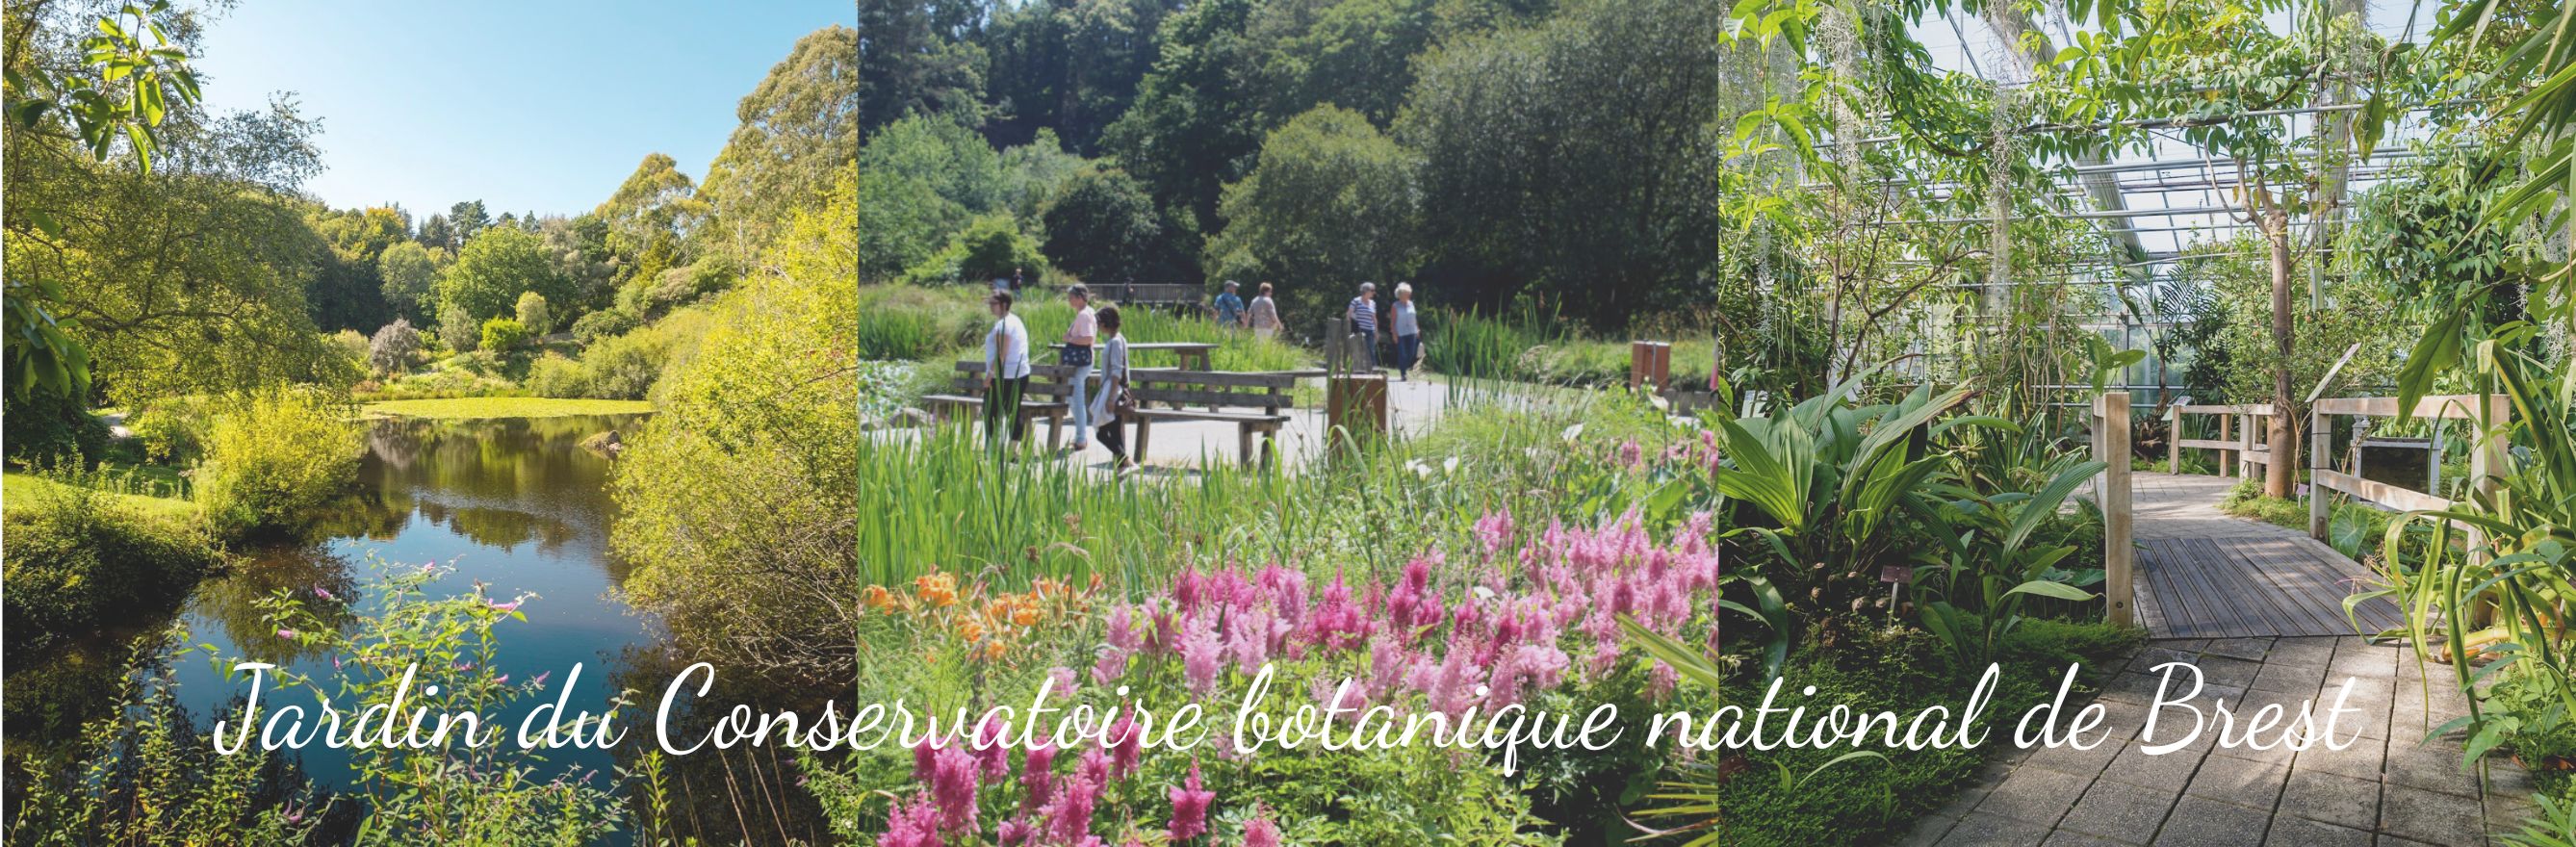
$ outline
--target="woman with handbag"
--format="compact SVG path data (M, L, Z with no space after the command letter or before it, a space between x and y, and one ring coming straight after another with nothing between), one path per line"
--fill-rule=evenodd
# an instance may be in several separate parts
M1101 390L1092 399L1091 418L1099 423L1097 442L1111 453L1113 471L1123 473L1137 467L1136 461L1125 453L1123 423L1136 406L1128 389L1129 353L1126 340L1120 330L1120 313L1115 305L1098 307L1094 316L1101 340L1094 367L1101 380Z

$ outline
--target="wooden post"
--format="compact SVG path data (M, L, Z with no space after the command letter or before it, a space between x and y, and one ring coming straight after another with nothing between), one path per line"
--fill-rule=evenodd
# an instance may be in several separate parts
M2239 444L2237 465L2239 478L2248 478L2253 474L2252 435L2255 430L2255 421L2250 413L2236 415L2238 431L2236 437Z
M2506 396L2491 394L2480 398L2481 407L2473 421L2474 447L2471 454L2470 483L2463 499L2481 498L2492 503L2498 489L2497 476L2505 463L2510 431L2507 424L2511 414L2510 400ZM2492 558L2486 549L2488 539L2483 531L2473 526L2466 529L2464 542L2472 567L2484 565ZM2484 627L2493 624L2496 611L2493 602L2479 602L2471 613L2471 626Z
M2133 573L2134 554L2130 481L2131 447L2130 398L2126 391L2107 392L2094 400L2096 457L2107 465L2096 481L2096 496L2104 516L2106 617L2114 626L2135 627Z
M2241 454L2225 449L2218 450L2217 474L2223 477L2234 475L2236 471L2232 460L2241 460ZM2222 413L2216 416L2219 424L2217 441L2226 442L2232 438L2234 415Z
M1632 365L1629 386L1633 391L1642 387L1650 393L1659 394L1669 389L1669 381L1671 346L1668 342L1632 341L1631 350Z
M2321 472L2332 470L2332 417L2312 409L2311 432L2309 438L2310 479L2308 485L2309 507L2308 531L2312 538L2323 541L2327 538L2328 510L2328 491L2322 483ZM2274 456L2276 462L2283 457Z
M2180 458L2182 454L2181 442L2183 434L2183 415L2181 406L2177 405L2170 408L2167 413L2168 429L2168 473L2181 474Z
M2447 421L2437 417L2426 420L2431 428L2430 448L2426 492L2437 497L2442 497L2441 480L2442 461L2444 454L2444 437ZM2473 444L2482 443L2473 440Z

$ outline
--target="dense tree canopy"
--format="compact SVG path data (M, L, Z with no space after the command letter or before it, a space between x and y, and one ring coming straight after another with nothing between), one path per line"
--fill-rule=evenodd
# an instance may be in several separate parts
M861 52L855 31L835 24L806 35L738 106L740 124L710 166L698 197L709 206L716 223L707 236L738 255L755 251L789 220L791 209L799 208L832 185L836 173L852 159L860 137Z
M549 260L541 238L518 228L487 228L464 246L455 262L440 276L437 287L443 307L456 310L475 323L491 317L512 315L522 292L534 292L553 300L567 297L566 285Z

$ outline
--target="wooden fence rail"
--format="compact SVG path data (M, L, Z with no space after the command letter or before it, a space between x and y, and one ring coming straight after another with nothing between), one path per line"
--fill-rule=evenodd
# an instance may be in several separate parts
M2268 404L2203 405L2175 405L2168 409L2168 466L2172 473L2182 473L2182 451L2186 449L2208 449L2220 452L2219 475L2251 476L2254 466L2268 462L2269 449L2262 436L2260 422L2272 414L2272 406ZM2190 439L2183 437L2190 416L2213 416L2218 419L2219 437L2214 439Z

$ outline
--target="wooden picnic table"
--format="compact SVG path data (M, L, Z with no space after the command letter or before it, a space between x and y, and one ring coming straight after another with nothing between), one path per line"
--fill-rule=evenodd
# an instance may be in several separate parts
M1209 371L1211 354L1218 345L1214 343L1194 342L1154 342L1132 343L1126 345L1131 354L1152 351L1169 351L1176 354L1182 370ZM1053 345L1060 358L1065 346L1062 342ZM1099 345L1094 345L1097 355Z

